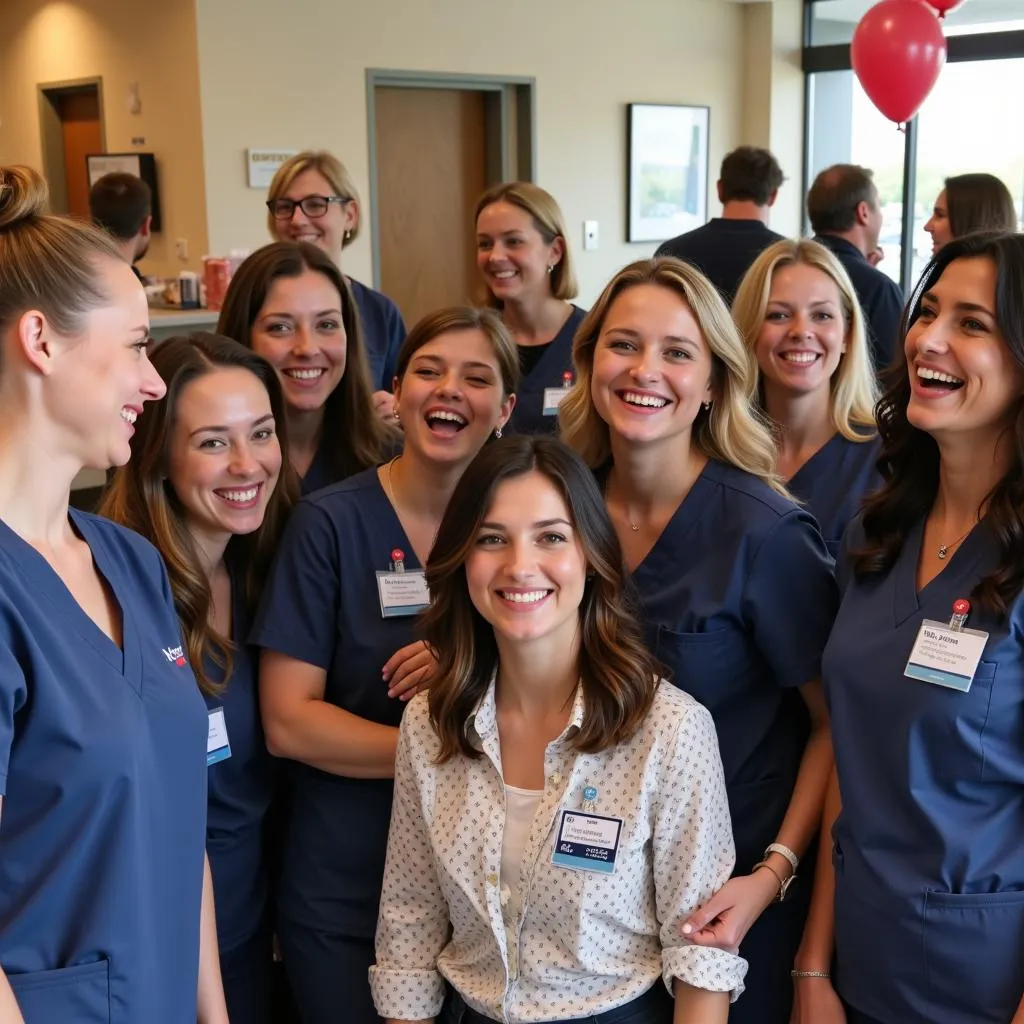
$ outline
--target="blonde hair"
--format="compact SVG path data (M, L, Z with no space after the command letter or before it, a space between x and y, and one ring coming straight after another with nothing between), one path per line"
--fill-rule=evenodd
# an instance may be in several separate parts
M308 171L315 171L323 177L337 196L343 199L355 201L361 210L361 203L354 181L345 166L330 152L323 150L307 150L299 153L289 159L278 168L270 184L267 201L271 202L282 197L298 176ZM342 244L343 249L354 242L358 236L361 217L357 217L355 226L343 235ZM272 239L281 240L275 228L275 218L268 212L268 230Z
M746 342L755 376L755 393L760 403L762 390L761 373L755 354L755 349L769 303L773 278L777 269L798 264L815 268L828 276L837 286L846 326L846 349L830 382L830 413L835 430L850 441L865 441L873 438L875 431L874 406L879 394L869 352L865 323L853 285L844 267L825 246L811 240L781 240L763 251L744 276L733 302L733 317Z
M611 305L627 289L641 285L655 285L675 293L690 309L711 352L713 401L710 410L701 409L693 425L692 444L707 457L726 463L759 478L783 496L790 497L775 469L777 452L770 430L754 403L755 376L743 342L719 293L699 271L675 258L665 257L636 261L619 272L606 287L578 329L572 351L577 380L557 411L562 439L594 469L611 457L609 428L596 411L591 392L595 348Z
M45 179L33 169L23 166L0 167L0 332L4 331L21 315L31 309L39 309L60 335L73 336L82 331L84 315L111 302L101 283L100 260L104 257L123 264L125 259L109 235L93 225L48 213L49 190Z
M557 202L548 192L536 185L528 182L513 182L496 185L487 190L478 200L474 215L474 225L486 207L498 202L506 202L528 213L546 245L550 245L559 237L563 242L563 258L553 266L550 275L550 286L553 297L567 301L577 297L578 289L564 216ZM495 308L500 308L501 303L487 290L487 304Z

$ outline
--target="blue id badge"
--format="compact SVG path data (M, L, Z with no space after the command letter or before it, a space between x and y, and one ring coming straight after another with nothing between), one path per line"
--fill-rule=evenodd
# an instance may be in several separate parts
M610 874L614 873L617 851L622 825L622 819L573 810L563 810L552 860L553 864L572 869Z
M905 676L963 692L969 692L988 639L988 633L982 631L952 627L946 623L926 619L922 623L904 672Z
M226 725L225 716L223 706L208 711L209 723L208 728L207 767L231 757L231 750Z

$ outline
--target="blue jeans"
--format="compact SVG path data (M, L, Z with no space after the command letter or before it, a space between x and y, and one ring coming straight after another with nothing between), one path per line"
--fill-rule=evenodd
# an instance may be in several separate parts
M674 1001L659 978L647 992L626 1004L604 1012L577 1018L547 1021L543 1024L673 1024ZM481 1014L467 1006L461 996L454 989L450 989L440 1014L437 1019L437 1024L495 1024L494 1020Z

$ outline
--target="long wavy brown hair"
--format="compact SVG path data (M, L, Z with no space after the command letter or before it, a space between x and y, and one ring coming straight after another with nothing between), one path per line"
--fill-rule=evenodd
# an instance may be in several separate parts
M507 480L533 472L541 473L561 494L587 563L587 577L580 609L579 671L585 703L583 725L571 743L582 752L597 752L629 738L650 710L661 672L645 646L636 612L637 602L625 568L620 545L593 474L569 448L550 436L512 436L485 446L464 473L451 498L425 570L432 602L422 618L423 635L438 657L438 671L428 693L430 719L440 742L438 764L462 754L472 759L480 756L468 734L468 723L498 668L498 650L493 628L476 609L469 594L465 565L499 486Z
M325 276L338 291L346 340L346 363L342 379L325 401L322 436L330 440L325 453L335 481L382 463L395 438L374 412L369 364L358 309L347 281L331 258L309 242L278 242L262 247L247 258L232 277L217 325L217 333L251 348L251 331L273 285L278 278L297 278L308 270Z
M229 339L205 332L167 339L155 348L151 360L168 388L163 399L147 404L145 413L137 419L129 463L118 469L102 499L98 513L141 534L157 548L165 562L190 661L202 692L214 695L224 687L210 679L203 660L207 657L222 670L226 682L231 676L233 643L211 626L212 591L187 523L186 512L168 480L172 440L179 398L191 382L220 368L243 368L254 374L267 390L282 452L282 473L270 498L262 525L251 534L233 536L224 557L237 568L242 597L249 611L254 611L272 558L291 509L298 496L298 479L288 460L285 404L278 374L268 362L249 349Z

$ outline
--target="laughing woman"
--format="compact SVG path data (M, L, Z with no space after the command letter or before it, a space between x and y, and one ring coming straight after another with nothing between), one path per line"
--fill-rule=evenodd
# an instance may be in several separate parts
M303 1024L370 1024L377 1021L368 983L386 846L398 728L405 703L390 698L381 671L395 652L415 642L415 614L428 602L422 571L450 496L465 468L487 440L505 426L513 406L517 372L514 347L495 313L455 307L428 316L411 331L399 355L395 398L406 441L401 456L300 501L286 532L252 636L262 651L259 687L270 751L299 763L293 777L293 817L286 837L278 929L287 970Z
M167 386L167 394L140 418L132 444L132 460L116 473L99 512L143 535L157 547L166 563L191 662L209 712L207 847L213 878L222 973L231 1024L270 1024L271 929L265 823L274 793L275 774L259 719L255 653L247 645L248 626L273 551L298 488L285 459L284 401L275 371L267 362L237 343L209 333L163 341L152 360Z
M774 440L752 411L754 370L720 294L697 270L675 259L634 262L610 282L575 338L577 382L560 411L564 437L600 475L611 516L640 595L649 646L680 687L702 702L714 716L724 764L737 852L737 873L687 925L693 941L736 946L750 964L746 995L734 1005L729 1021L786 1024L791 998L790 968L806 914L808 885L791 883L800 860L817 834L832 760L827 714L819 680L821 656L838 602L832 564L814 519L790 500L774 472Z

